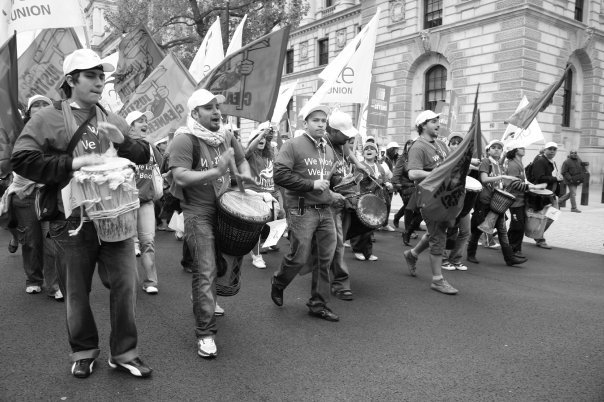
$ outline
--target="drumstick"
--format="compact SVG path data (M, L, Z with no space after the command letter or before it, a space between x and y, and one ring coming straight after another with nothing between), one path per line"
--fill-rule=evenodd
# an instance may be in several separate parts
M238 187L241 192L245 192L245 189L241 180L238 176L238 170L234 159L231 159L230 162L230 169L231 171L235 176L237 184Z

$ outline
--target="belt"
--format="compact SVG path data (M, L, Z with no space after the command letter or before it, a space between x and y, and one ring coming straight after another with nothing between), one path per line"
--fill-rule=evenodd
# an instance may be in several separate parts
M312 205L307 205L305 206L306 208L321 209L329 208L332 205L328 204L316 204Z

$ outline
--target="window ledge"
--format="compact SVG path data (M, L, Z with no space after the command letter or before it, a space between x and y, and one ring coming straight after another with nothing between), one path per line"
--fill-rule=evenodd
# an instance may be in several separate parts
M479 3L480 0L458 0L458 4L454 6L456 7L458 12L460 11L464 11L471 8L475 8Z

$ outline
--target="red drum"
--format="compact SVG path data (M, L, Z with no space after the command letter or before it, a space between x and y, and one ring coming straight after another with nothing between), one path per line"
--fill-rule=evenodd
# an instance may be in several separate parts
M351 223L348 231L346 235L346 239L354 237L382 227L387 221L387 206L385 201L376 195L372 194L364 194L359 197L355 212L351 214Z
M508 208L512 205L516 198L516 197L508 192L499 189L495 189L492 197L490 203L490 210L498 214L504 214Z
M472 177L468 176L467 175L466 179L464 204L460 213L458 217L463 217L467 215L472 209L479 194L482 189L482 186L480 182Z
M543 209L547 205L552 203L553 192L549 190L545 189L539 190L530 190L526 198L526 207L535 211L539 211Z

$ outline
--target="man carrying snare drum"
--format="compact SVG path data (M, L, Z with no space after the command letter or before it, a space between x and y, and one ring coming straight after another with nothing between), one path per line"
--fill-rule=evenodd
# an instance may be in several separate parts
M97 106L105 83L105 72L114 71L114 66L102 62L96 53L88 49L79 49L67 56L63 65L65 80L62 86L68 100L57 102L35 114L25 127L15 144L11 160L15 172L38 183L42 183L52 190L43 209L49 214L49 235L55 245L60 288L65 298L68 334L71 347L72 373L76 378L87 378L92 372L95 361L99 354L98 334L89 301L92 278L97 264L101 281L110 291L111 336L109 366L127 371L136 377L148 377L153 371L139 359L137 345L137 331L135 319L137 276L133 239L114 242L99 241L94 224L78 210L73 210L69 218L65 217L60 191L69 181L74 171L86 166L104 164L104 159L101 155L109 149L112 143L118 149L117 154L137 164L146 163L150 157L150 149L145 141L131 139L127 134L129 127L124 119ZM81 133L79 140L71 142L73 154L66 152L75 133ZM73 237L69 232L81 226Z
M224 96L214 94L204 89L199 89L192 94L187 103L189 115L186 127L179 128L170 147L170 166L173 176L171 191L181 201L180 205L185 217L185 241L193 259L192 297L198 355L204 358L213 358L217 356L215 337L217 330L215 314L217 270L215 243L216 202L217 194L230 185L229 165L235 162L239 171L238 177L248 183L253 183L249 166L240 143L222 126L220 106L225 100Z

